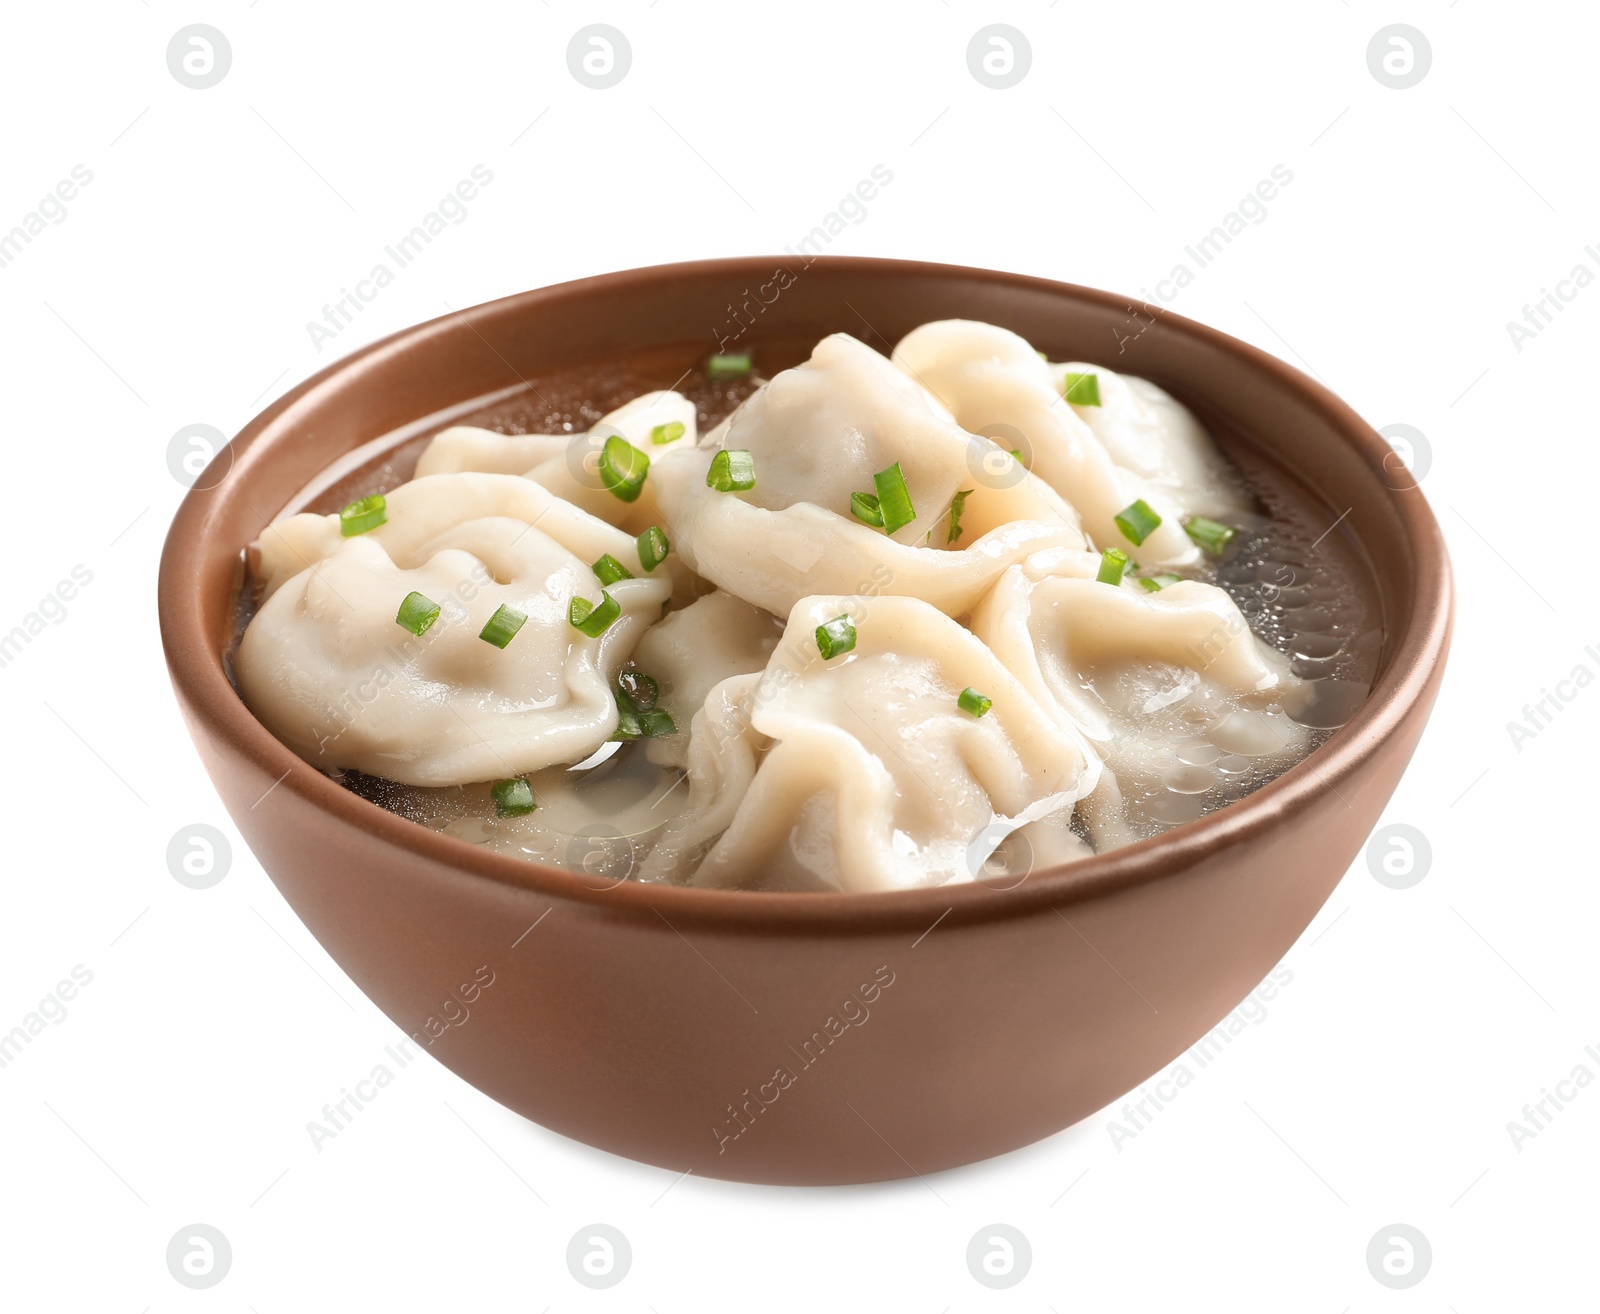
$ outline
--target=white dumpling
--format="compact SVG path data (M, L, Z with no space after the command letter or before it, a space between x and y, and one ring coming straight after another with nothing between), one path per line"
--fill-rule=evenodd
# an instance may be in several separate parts
M634 652L631 664L658 683L658 706L672 717L677 732L647 740L650 760L666 766L686 766L691 724L713 687L727 678L763 670L783 633L784 621L728 593L718 591L703 596L686 607L668 614L645 633Z
M817 593L882 593L920 597L951 616L966 613L1006 566L1043 547L1084 545L1072 508L993 444L964 432L937 401L877 352L844 333L824 338L804 365L777 374L707 437L707 447L676 451L652 469L668 533L692 569L721 588L773 613L786 614L800 598ZM917 518L890 536L851 515L851 494L874 492L874 475L899 463ZM751 452L756 484L748 491L724 492L707 487L707 473L719 448ZM962 493L959 528L952 538L952 508Z
M1236 526L1255 517L1251 501L1238 476L1194 414L1157 385L1139 377L1120 374L1101 366L1080 362L1050 363L1052 385L1059 395L1064 393L1067 373L1096 375L1100 404L1095 406L1072 404L1072 409L1094 432L1115 464L1147 481L1181 517L1198 515Z
M467 471L523 474L590 514L635 534L662 522L650 474L638 497L626 503L605 487L597 465L607 436L620 436L653 462L678 447L694 447L698 436L695 404L675 391L657 391L641 395L603 417L591 430L581 434L506 435L470 426L453 426L436 435L417 461L416 476ZM652 436L657 430L682 425L679 436L658 444Z
M1309 732L1290 717L1306 698L1307 685L1292 673L1285 658L1258 640L1231 598L1220 587L1186 580L1150 594L1130 580L1113 587L1095 579L1100 559L1091 553L1050 553L1008 570L972 616L973 631L1055 719L1078 730L1092 742L1108 768L1098 788L1079 808L1099 849L1111 848L1201 814L1209 792L1226 793L1234 778L1265 768L1280 769L1304 754Z
M1076 800L1094 786L1099 762L1074 730L1052 718L976 638L957 623L917 598L807 597L793 608L780 644L762 674L724 680L709 695L690 746L690 805L661 840L646 867L650 874L693 869L691 883L702 886L863 891L898 889L971 880L1010 832L1052 816L1064 830ZM841 616L852 616L857 638L853 650L825 661L818 650L816 628ZM958 696L969 686L993 701L986 715L976 716L958 706Z
M629 537L518 476L469 473L424 477L387 494L387 523L361 536L341 538L337 516L297 515L265 530L255 550L265 599L243 636L234 664L242 697L264 724L305 759L322 768L352 768L416 786L450 785L515 776L588 756L617 729L614 678L645 628L658 617L671 589L663 571L646 577ZM569 624L569 605L575 595L600 604L603 592L590 564L609 552L638 575L607 586L622 612L604 633L592 639ZM414 590L441 607L439 618L417 637L395 621L401 602ZM526 613L527 621L504 650L478 637L502 603Z
M926 324L910 332L895 348L892 361L938 397L964 429L991 436L1001 446L1021 448L1028 457L1029 469L1076 508L1086 533L1098 548L1120 547L1141 567L1185 566L1199 560L1199 549L1190 541L1181 522L1183 508L1153 482L1117 465L1096 433L1064 399L1050 367L1023 338L1007 329L975 321L947 320ZM1117 514L1142 497L1161 517L1161 524L1137 546L1128 541L1114 523Z

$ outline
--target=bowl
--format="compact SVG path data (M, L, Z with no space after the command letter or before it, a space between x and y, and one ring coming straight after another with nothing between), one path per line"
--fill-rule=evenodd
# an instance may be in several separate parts
M759 1183L853 1183L928 1174L1035 1143L1115 1100L1181 1055L1241 1002L1296 941L1360 850L1413 752L1439 687L1452 624L1452 585L1442 534L1422 495L1385 441L1330 392L1274 358L1198 323L1106 293L1014 274L896 260L768 257L688 263L621 272L523 293L410 328L339 361L284 396L244 428L184 498L164 544L158 610L171 681L198 751L239 831L299 917L350 977L415 1043L483 1092L542 1126L611 1152L681 1172ZM984 319L1015 329L1058 359L1104 360L1158 382L1201 413L1228 448L1248 445L1292 471L1365 558L1386 631L1372 693L1352 719L1302 762L1246 799L1153 839L1069 866L1034 871L1012 889L972 884L873 895L752 893L614 883L489 852L387 813L307 766L252 717L225 673L246 544L319 472L356 449L516 389L527 372L662 347L694 363L734 333L739 349L848 330L883 350L918 323L951 316Z

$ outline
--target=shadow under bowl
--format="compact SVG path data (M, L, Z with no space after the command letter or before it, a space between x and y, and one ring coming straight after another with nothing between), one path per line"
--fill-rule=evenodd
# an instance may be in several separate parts
M1303 932L1364 843L1413 752L1437 692L1452 625L1451 577L1440 531L1422 496L1385 441L1331 393L1274 358L1202 325L1109 294L1018 275L893 260L767 257L631 270L524 293L411 328L348 356L293 390L245 427L183 500L160 563L159 616L172 682L198 750L237 827L299 917L361 989L419 1045L480 1090L536 1122L593 1146L681 1172L762 1183L854 1183L929 1173L1006 1152L1052 1134L1106 1105L1181 1055L1247 995ZM366 444L519 386L526 374L668 346L699 362L720 334L739 333L739 349L848 331L883 350L919 323L954 316L1005 324L1061 359L1105 360L1162 384L1213 424L1289 469L1362 549L1385 635L1372 692L1351 720L1304 761L1245 799L1157 838L1067 867L1036 871L1008 891L977 884L870 895L740 893L607 882L493 853L421 827L358 797L301 761L256 721L228 681L224 656L233 638L243 550L322 470Z

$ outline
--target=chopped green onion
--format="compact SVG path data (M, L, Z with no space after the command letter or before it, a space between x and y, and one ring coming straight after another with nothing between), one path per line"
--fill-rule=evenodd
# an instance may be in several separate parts
M599 460L599 471L603 485L620 500L631 503L639 498L649 470L649 458L625 439L614 434L606 439Z
M857 492L851 494L850 507L852 515L863 523L873 527L883 527L883 516L877 495Z
M1023 453L1021 449L1012 449L1010 455L1020 464L1026 468L1026 464Z
M682 437L686 431L685 425L681 422L673 421L665 424L654 426L651 431L651 439L653 444L660 445L671 443Z
M1171 585L1183 581L1183 577L1172 573L1164 573L1154 576L1139 577L1137 582L1145 591L1153 593L1158 592Z
M640 671L630 669L622 672L618 678L619 702L625 700L628 707L637 712L647 712L655 707L659 694L658 684L653 678Z
M396 622L413 634L420 637L433 625L440 615L441 607L419 592L413 591L407 595L401 604L396 617Z
M992 706L992 700L969 686L958 695L958 707L976 717L981 717L987 713Z
M1120 584L1130 559L1126 553L1116 548L1110 548L1103 553L1096 581L1116 586Z
M916 520L916 514L900 464L897 462L888 468L875 474L874 479L885 532L890 535Z
M490 789L496 805L497 815L502 818L522 816L533 812L537 807L535 796L527 780L521 777L497 781Z
M966 498L975 490L970 489L958 491L954 494L950 510L949 528L948 532L947 543L954 543L962 536L963 530L960 523Z
M635 577L611 554L603 554L590 568L604 587L623 579L631 579Z
M382 494L376 494L353 502L344 507L339 514L340 532L342 537L350 537L365 533L385 523L387 519L386 500Z
M1233 528L1205 517L1193 516L1185 522L1184 527L1190 538L1210 555L1219 556L1223 553L1238 532Z
M615 740L630 740L639 738L643 733L638 714L631 708L624 706L618 702L619 721L617 728L611 737Z
M706 362L706 374L709 379L722 381L742 379L751 372L751 353L747 351L739 353L714 354Z
M652 525L637 537L636 544L641 565L646 572L654 571L668 556L671 550L669 541L663 531L657 526Z
M677 728L671 716L664 709L653 709L639 713L637 718L641 733L644 737L657 737L677 734Z
M1143 499L1139 499L1114 516L1114 522L1125 538L1134 545L1141 545L1150 534L1162 524L1162 518Z
M512 641L527 620L527 614L508 605L501 604L480 632L479 638L503 650Z
M579 596L573 596L569 606L569 621L573 626L591 638L600 637L620 615L620 604L608 593L602 590L602 601L598 606Z
M1101 405L1097 374L1091 373L1078 373L1068 371L1064 377L1064 398L1071 404L1097 407Z
M842 615L817 627L815 631L816 642L822 657L826 660L850 651L855 647L857 636L855 626L848 616Z
M743 491L755 487L755 474L752 454L747 450L721 450L714 455L706 480L708 486L719 491Z

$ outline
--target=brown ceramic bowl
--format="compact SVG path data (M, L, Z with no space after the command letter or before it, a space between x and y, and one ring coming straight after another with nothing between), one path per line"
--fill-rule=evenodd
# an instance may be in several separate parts
M752 258L640 269L528 292L406 330L340 361L285 396L243 430L178 509L162 558L158 606L170 674L195 743L237 827L310 931L385 1013L467 1081L528 1118L589 1144L678 1171L761 1183L850 1183L924 1174L996 1155L1050 1135L1112 1101L1179 1056L1241 1001L1298 938L1359 851L1410 758L1436 695L1452 625L1451 577L1438 524L1385 442L1344 403L1282 362L1213 330L1164 312L1134 338L1128 303L1109 294L1017 275L893 260ZM1107 360L1163 384L1214 424L1228 446L1251 443L1293 471L1364 551L1387 632L1373 693L1354 718L1305 761L1243 801L1149 841L996 890L981 884L882 894L768 894L614 885L484 851L382 811L305 765L251 716L224 674L244 548L293 495L337 457L426 417L516 385L524 373L670 343L701 358L739 305L756 324L739 344L760 350L768 336L851 331L882 348L925 320L966 316L1008 325L1061 359ZM431 1034L456 987L491 974L468 1019ZM775 293L780 266L794 279Z

